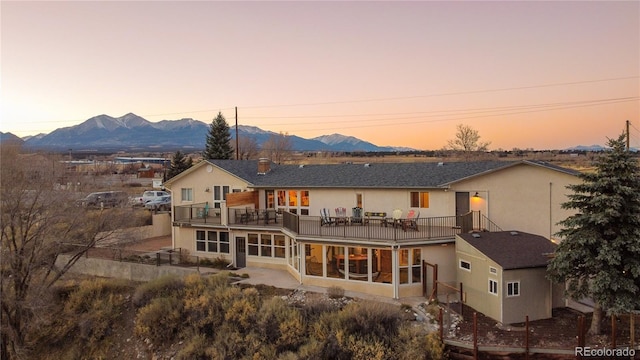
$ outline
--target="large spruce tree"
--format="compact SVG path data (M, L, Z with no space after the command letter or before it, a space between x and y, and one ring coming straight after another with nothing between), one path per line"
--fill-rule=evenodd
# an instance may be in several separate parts
M581 175L582 183L569 186L573 193L568 195L569 199L562 208L578 210L575 214L562 221L563 228L558 234L562 240L548 268L549 277L556 282L566 282L568 296L574 299L589 297L595 301L594 313L590 329L590 333L599 335L603 309L611 314L619 314L640 308L640 167L636 158L625 149L625 138L623 134L617 139L610 139L608 143L611 149L597 159L595 172L588 172Z
M204 159L232 159L234 151L231 145L231 141L230 128L221 112L220 111L210 125L209 131L207 135L205 149L202 154Z

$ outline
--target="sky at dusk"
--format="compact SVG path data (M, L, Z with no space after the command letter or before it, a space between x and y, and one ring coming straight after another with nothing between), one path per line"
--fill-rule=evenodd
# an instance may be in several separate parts
M76 125L100 113L116 117L132 112L152 122L190 118L210 123L219 110L234 125L234 107L238 107L238 123L309 138L332 133L354 136L381 146L405 146L420 149L440 149L455 135L456 124L466 124L479 131L482 141L491 141L490 149L561 149L577 145L605 144L607 137L617 137L631 120L631 145L640 148L640 1L452 2L213 2L142 1L52 2L2 1L0 5L1 35L1 109L0 130L23 137Z

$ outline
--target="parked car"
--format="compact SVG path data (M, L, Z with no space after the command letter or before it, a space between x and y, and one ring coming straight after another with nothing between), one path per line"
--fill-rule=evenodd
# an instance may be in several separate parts
M171 195L167 192L165 191L161 191L152 190L148 191L145 191L142 196L138 197L133 197L130 201L131 205L136 206L145 206L146 203L150 201L159 199L159 198L164 196Z
M124 206L127 202L128 196L125 192L121 191L107 191L105 192L95 192L90 194L84 198L77 201L78 205L84 207L115 207Z
M149 201L144 205L146 209L153 210L157 210L161 211L166 210L170 210L171 208L171 195L165 195L157 199Z

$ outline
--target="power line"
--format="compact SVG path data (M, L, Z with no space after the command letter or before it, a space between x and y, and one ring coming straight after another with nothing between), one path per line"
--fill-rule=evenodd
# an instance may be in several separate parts
M368 99L353 100L335 101L308 103L289 104L277 105L247 106L242 106L242 108L247 109L286 107L325 105L352 103L383 101L388 101L403 100L421 98L471 94L497 92L528 89L550 87L572 85L601 82L622 80L635 79L639 78L640 76L627 76L629 77L624 77L601 79L547 84L525 86L502 88L478 90L444 93L440 93L424 95L418 95L402 97L395 97Z
M414 118L433 117L451 115L462 115L466 114L470 115L500 111L508 111L546 108L549 110L560 109L568 106L575 107L576 105L603 104L620 102L635 101L640 97L624 97L622 98L614 98L576 101L570 102L550 103L508 106L483 108L460 109L440 110L417 112L370 114L330 115L323 115L281 116L270 116L266 117L258 116L243 116L244 119L269 119L273 118L280 119L293 118L291 119L320 118L340 118L343 120L331 121L323 121L323 123L340 123L344 122L344 118L355 117L396 116L394 115L417 115L415 116L407 116L373 119L368 119L358 120L361 122L369 122L395 120L401 120ZM302 124L316 124L318 121L304 122L297 121L295 125ZM270 123L269 125L275 126L280 125L291 125L288 123Z
M417 121L397 122L386 124L358 125L356 126L342 126L339 128L344 129L361 128L378 126L387 126L408 125L430 123L473 119L477 118L492 117L512 115L557 110L563 110L573 108L589 107L630 101L632 100L624 100L622 101L617 101L605 103L601 103L581 105L561 107L552 109L529 110L525 111L517 111L494 114L485 114L474 116L453 117L449 118ZM299 129L290 129L287 131L294 132L315 131L330 130L334 129L334 127L329 128ZM389 120L397 120L408 119L406 118L398 118L394 119L386 119ZM638 101L637 97L633 101Z

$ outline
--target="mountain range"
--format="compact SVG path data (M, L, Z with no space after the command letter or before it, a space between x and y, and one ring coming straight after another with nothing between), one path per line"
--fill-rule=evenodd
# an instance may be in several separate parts
M95 116L77 125L58 129L48 134L42 134L21 139L10 133L0 133L0 142L12 141L17 142L23 141L23 146L33 149L44 149L62 151L70 149L77 151L99 150L134 151L167 151L178 150L195 151L204 149L209 128L209 124L191 118L176 120L165 120L157 122L151 122L137 115L130 113L117 118L106 115ZM309 139L289 134L293 150L301 151L361 151L368 152L409 151L414 149L402 147L379 146L354 137L337 134L331 134ZM254 138L259 147L272 136L279 133L263 130L257 127L241 125L238 128L238 137ZM234 142L236 134L235 126L231 126L230 133Z
M199 151L204 149L207 134L209 130L209 124L189 118L177 120L164 120L157 122L151 122L131 112L121 117L116 118L106 115L98 115L74 126L57 129L50 133L21 138L11 133L0 132L0 143L11 143L22 144L25 148L58 151L113 151L135 152L146 151ZM336 134L324 135L309 139L289 134L293 150L298 151L388 152L393 151L416 151L409 147L379 146L355 137ZM278 133L263 130L254 126L238 125L238 134L240 138L253 138L259 146ZM578 146L565 149L565 151L604 151L605 147L598 145ZM235 126L231 126L230 132L233 142L236 135ZM631 151L638 151L633 147Z

